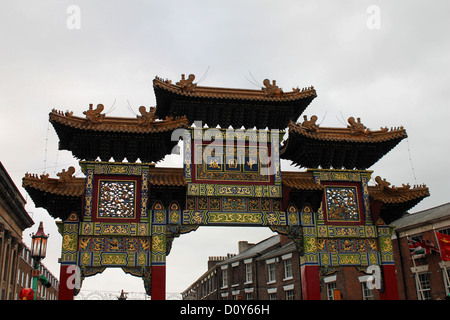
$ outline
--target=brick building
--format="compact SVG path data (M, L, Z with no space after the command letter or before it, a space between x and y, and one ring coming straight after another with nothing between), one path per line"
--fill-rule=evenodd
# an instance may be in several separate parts
M183 299L204 300L250 300L254 299L265 300L301 300L302 296L299 257L295 244L284 236L276 235L255 244L239 241L239 254L209 258L207 271L182 293ZM443 261L439 253L433 252L411 256L408 241L410 239L439 247L434 232L450 235L450 203L412 214L407 214L390 224L394 229L392 240L399 296L399 300L444 299L450 292L450 261ZM370 289L368 282L370 275L366 267L349 266L345 267L320 268L321 300L379 300L381 290Z
M188 288L182 294L183 300L302 300L300 267L299 263L300 259L295 243L282 235L275 235L256 244L250 244L245 241L239 241L239 254L215 257L210 257L208 263L208 270L201 276ZM351 267L342 267L338 268L321 269L321 300L334 300L339 293L341 299L350 300L379 300L378 290L370 290L367 286L367 280L369 276L365 272L365 268Z
M450 261L443 261L439 253L433 252L411 255L408 240L412 240L425 246L431 244L437 247L438 243L434 232L450 235L450 202L442 205L412 214L406 215L391 223L395 228L393 239L399 294L399 299L410 300L427 300L444 299L450 292L450 282L448 281L450 273Z
M16 286L18 275L18 270L19 258L22 246L22 232L33 225L33 221L26 211L25 206L26 201L22 196L1 162L0 163L0 300L14 299L18 292Z
M299 269L299 257L294 243L282 235L275 235L256 244L251 244L246 241L239 241L239 253L225 256L218 256L210 257L208 263L208 270L196 281L182 293L183 300L288 300L299 299L301 291Z
M31 251L26 245L22 243L21 248L19 255L19 259L17 275L17 282L16 291L14 299L18 299L18 294L22 288L32 288L32 278L33 260L31 256ZM37 289L35 293L37 300L58 300L58 293L59 283L57 278L41 263L40 268L40 274L44 276L48 279L51 286L47 288L38 280Z
M4 167L0 161L0 300L13 300L18 299L20 290L25 287L31 287L32 283L32 261L30 249L22 242L22 234L24 230L33 226L34 222L25 210L25 200L19 191ZM38 282L37 295L37 299L56 299L59 285L57 279L45 267L41 265L40 273L48 279L52 285L50 288L46 288Z

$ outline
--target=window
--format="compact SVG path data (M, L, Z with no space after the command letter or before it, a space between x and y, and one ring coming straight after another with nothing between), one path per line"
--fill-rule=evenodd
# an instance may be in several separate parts
M222 269L222 287L227 287L228 285L228 270L226 269Z
M294 290L287 290L286 292L285 290L286 300L294 300Z
M277 300L277 296L276 293L270 293L269 296L269 300Z
M418 299L421 300L431 300L431 288L429 276L429 273L420 273L416 274L416 283L418 295Z
M285 279L284 280L292 279L293 275L292 274L292 259L287 259L285 260L284 261L284 275Z
M254 299L254 295L253 292L249 292L247 293L246 294L246 300L252 300Z
M251 283L252 281L252 265L251 263L247 263L246 265L245 263L245 283Z
M446 290L446 294L449 294L450 292L450 268L445 266L446 265L442 265L442 271L445 289Z
M277 281L276 280L275 263L270 263L267 265L268 275L268 283L273 282Z
M362 281L364 282L361 282L362 290L362 299L365 300L374 300L374 294L373 289L369 289L366 281Z
M327 292L327 299L330 300L334 300L334 290L336 290L336 282L330 282L326 284Z

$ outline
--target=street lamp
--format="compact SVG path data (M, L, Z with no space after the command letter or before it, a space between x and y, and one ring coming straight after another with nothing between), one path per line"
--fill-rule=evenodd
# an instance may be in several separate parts
M32 247L31 251L32 257L35 261L33 270L32 274L33 280L32 290L36 293L37 287L37 283L38 279L42 278L43 276L40 275L39 266L40 268L40 260L45 258L46 254L47 246L47 242L49 235L44 234L43 223L41 220L38 230L36 234L32 234ZM37 294L35 294L33 299L37 300L36 299ZM41 282L46 280L49 281L44 277Z

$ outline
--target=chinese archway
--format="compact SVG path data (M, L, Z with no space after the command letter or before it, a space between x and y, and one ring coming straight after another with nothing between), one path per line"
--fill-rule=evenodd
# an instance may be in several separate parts
M100 273L109 267L122 268L125 272L142 278L147 293L155 300L165 300L166 262L174 238L203 226L266 226L293 239L301 256L302 293L303 299L320 299L320 277L334 267L365 267L376 264L382 269L383 292L379 295L383 299L398 299L397 286L391 239L392 228L389 224L430 194L427 187L405 185L397 188L378 176L374 178L376 185L369 186L373 171L367 170L408 135L402 127L372 131L364 126L359 119L349 118L347 127L339 128L320 127L315 115L296 122L317 94L313 87L285 92L274 83L266 79L261 90L233 89L197 86L192 75L185 79L184 74L177 84L156 77L153 82L157 107L139 107L140 114L134 118L108 117L103 113L104 105L90 106L81 117L70 112L50 111L49 119L59 138L59 149L72 151L86 177L74 177L74 166L62 171L54 179L47 175L25 174L23 185L37 206L45 208L58 222L62 243L59 299L73 299L79 290L70 280L78 269L80 279ZM158 167L156 163L175 150L179 140L183 140L183 168ZM305 170L285 172L281 170L280 159L286 159Z

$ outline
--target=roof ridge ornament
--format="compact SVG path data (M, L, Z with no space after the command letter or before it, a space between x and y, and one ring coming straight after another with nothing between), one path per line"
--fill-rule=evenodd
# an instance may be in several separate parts
M105 115L105 114L100 113L102 112L104 108L103 104L98 104L96 108L97 109L93 109L93 104L89 104L89 110L82 112L86 115L86 119L90 122L96 124L100 123L102 122Z
M263 82L264 86L262 89L266 95L267 96L279 96L283 94L283 90L276 85L276 80L272 80L272 84L271 84L269 79L265 79Z
M75 168L72 166L70 166L66 172L65 169L62 169L62 171L58 173L57 172L57 176L59 177L59 182L64 183L69 181L76 177L72 176L75 172Z
M140 106L139 109L138 109L141 114L142 115L137 115L138 120L138 124L144 126L149 126L153 124L155 120L155 114L156 108L154 107L150 107L148 112L147 110L146 112L146 107L144 106Z
M375 179L376 182L378 187L382 190L399 191L403 191L410 190L411 188L410 183L404 184L403 183L401 187L397 187L393 185L391 187L391 185L386 179L382 179L379 175ZM421 185L414 185L412 189L420 189L426 188L425 184Z
M312 132L317 132L319 127L319 125L315 123L318 119L319 118L315 115L312 115L310 119L311 120L308 120L306 115L303 116L304 120L301 125L306 130Z
M358 117L356 121L354 117L349 117L348 120L349 125L346 127L350 129L350 130L353 135L360 135L362 134L369 135L372 133L370 129L369 129L361 123L361 119Z
M181 80L178 82L176 82L176 86L177 84L182 90L189 91L195 91L195 86L196 88L197 84L192 82L195 80L195 75L193 74L189 74L188 79L185 79L185 74L182 74L181 76Z

